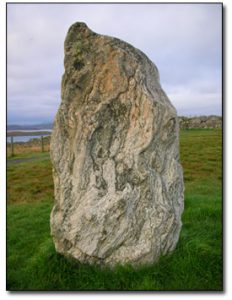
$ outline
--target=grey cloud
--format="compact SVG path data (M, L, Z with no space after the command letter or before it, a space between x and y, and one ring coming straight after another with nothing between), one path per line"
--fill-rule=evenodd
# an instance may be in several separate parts
M217 104L220 100L221 96L221 94L216 93L198 94L200 93L192 94L189 90L188 92L184 92L180 93L172 94L168 95L172 98L172 102L176 105L177 109L178 115L192 116L201 115L210 115L208 114L217 115L221 115L222 111L221 112L222 107ZM188 105L189 106L184 105L187 101ZM210 111L209 109L210 106Z
M162 85L179 112L183 114L211 114L216 111L220 114L221 106L221 14L220 5L210 4L124 4L17 4L8 4L7 34L8 46L7 50L8 60L8 121L21 120L43 120L52 121L60 101L60 82L63 71L63 42L69 26L76 21L84 21L95 32L120 38L130 43L144 52L159 68Z

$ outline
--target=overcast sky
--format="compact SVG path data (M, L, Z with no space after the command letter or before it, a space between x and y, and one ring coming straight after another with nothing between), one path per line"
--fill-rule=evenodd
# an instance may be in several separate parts
M61 100L60 93L61 77L64 71L63 64L63 45L66 34L71 24L77 21L83 21L95 32L116 37L128 42L141 50L155 63L159 70L162 87L176 108L179 115L208 115L212 114L221 115L222 98L221 93L221 76L222 70L221 55L222 40L221 31L221 4L216 4L7 4L7 115L9 124L29 124L47 122L52 122Z

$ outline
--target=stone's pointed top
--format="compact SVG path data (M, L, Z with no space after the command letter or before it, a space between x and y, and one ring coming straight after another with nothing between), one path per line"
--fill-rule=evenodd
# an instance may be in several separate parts
M69 31L78 29L79 30L86 29L90 30L86 24L87 23L81 22L75 22L74 25L73 23L69 29Z
M71 25L68 31L68 33L66 37L65 44L66 45L75 41L79 39L85 39L89 37L89 36L94 34L92 30L83 22L75 22L75 23Z
M68 35L77 34L81 35L83 33L85 35L90 33L94 33L93 32L86 24L87 23L81 22L77 22L73 24L72 24L69 29L68 31Z

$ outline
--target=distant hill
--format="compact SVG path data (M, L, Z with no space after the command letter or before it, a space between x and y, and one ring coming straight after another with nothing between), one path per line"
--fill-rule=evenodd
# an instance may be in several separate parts
M37 130L52 129L53 125L52 123L45 123L43 124L24 125L17 125L13 124L11 125L7 125L7 130Z

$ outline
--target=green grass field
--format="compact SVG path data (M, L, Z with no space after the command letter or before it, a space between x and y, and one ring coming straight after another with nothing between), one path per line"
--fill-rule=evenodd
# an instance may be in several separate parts
M7 290L128 290L157 290L161 291L176 290L196 290L219 291L223 290L222 247L222 135L220 130L182 130L180 139L181 159L184 170L185 190L185 209L183 215L183 227L177 247L172 254L162 257L157 264L136 269L129 265L116 267L113 271L107 268L101 269L95 266L84 265L67 259L56 253L50 235L49 218L53 200L53 186L50 160L29 162L10 166L7 169Z

